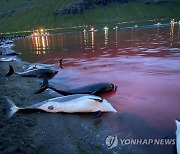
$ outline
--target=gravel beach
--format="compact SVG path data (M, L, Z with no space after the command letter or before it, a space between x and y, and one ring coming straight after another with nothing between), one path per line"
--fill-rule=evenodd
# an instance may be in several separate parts
M13 100L17 106L22 107L36 103L60 95L55 93L51 94L47 91L38 95L33 94L40 86L42 79L34 78L30 78L13 75L9 77L5 77L6 73L7 73L9 68L9 64L13 66L16 71L22 71L26 69L30 64L22 61L17 58L17 61L7 62L0 62L0 81L1 85L0 92L1 96L0 100L0 130L1 128L0 135L0 153L90 153L94 151L96 153L113 152L108 150L107 146L105 144L105 140L107 136L113 134L116 130L112 127L113 123L110 119L117 114L111 113L104 114L100 118L94 119L92 118L92 114L74 114L56 113L58 114L39 112L31 112L25 113L17 112L11 119L7 119L6 115L5 104L2 98L2 96L7 96Z
M5 104L2 98L3 96L7 96L13 100L18 107L23 107L61 95L55 93L51 93L47 90L40 94L37 95L33 93L40 87L43 79L35 78L30 78L13 75L9 77L5 77L6 74L9 68L9 64L13 66L16 71L24 71L30 64L17 58L17 61L7 62L0 62L0 81L1 85L0 92L1 96L0 101L0 153L4 154L9 153L17 154L22 153L45 153L49 154L56 153L72 153L74 154L79 153L83 154L84 153L124 153L142 154L144 153L148 154L153 153L176 153L175 146L160 146L148 145L150 146L124 145L120 145L120 139L127 138L151 138L151 134L157 138L175 138L175 133L171 131L168 132L154 128L141 118L137 116L126 113L103 113L101 117L97 118L93 118L91 113L83 114L48 113L42 112L17 112L11 119L7 119L6 115ZM108 149L108 144L106 144L106 138L110 135L118 136L119 142L116 147Z

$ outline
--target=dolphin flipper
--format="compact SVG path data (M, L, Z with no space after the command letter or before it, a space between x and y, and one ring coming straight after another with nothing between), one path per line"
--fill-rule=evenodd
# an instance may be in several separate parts
M92 114L92 118L99 118L102 114L102 112L103 111L99 110L97 111Z
M48 79L46 75L43 75L43 82L42 86L49 87Z
M5 76L7 77L12 75L13 73L14 75L14 70L12 66L10 64L9 66L9 71Z
M48 79L46 75L43 75L43 81L42 85L39 90L38 90L33 94L38 94L44 92L49 86Z

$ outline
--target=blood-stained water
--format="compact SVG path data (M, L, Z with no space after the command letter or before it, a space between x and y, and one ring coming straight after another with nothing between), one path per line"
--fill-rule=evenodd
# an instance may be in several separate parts
M57 63L60 58L63 58L63 69L56 67L60 71L54 79L50 80L50 84L51 84L60 89L70 89L97 82L112 82L118 86L116 93L108 93L101 96L104 97L117 109L118 113L125 113L139 117L155 128L166 130L175 130L175 125L174 121L176 118L180 118L180 25L171 25L170 26L139 29L133 28L134 29L115 30L92 32L61 33L48 36L32 37L16 41L14 49L19 52L22 52L21 58L26 61L36 63L46 63L50 64Z

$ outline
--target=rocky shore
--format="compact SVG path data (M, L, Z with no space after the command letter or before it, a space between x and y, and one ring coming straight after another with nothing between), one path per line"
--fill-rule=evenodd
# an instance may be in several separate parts
M38 78L24 77L13 75L9 77L5 77L9 69L9 64L13 66L16 71L22 71L27 69L32 64L20 60L17 55L14 61L6 62L0 62L0 105L0 153L5 154L9 153L16 154L21 154L29 153L34 154L38 153L42 154L63 153L67 154L71 153L75 154L96 153L94 154L115 153L143 154L160 153L176 153L175 145L164 145L160 146L150 145L125 145L121 144L120 139L142 138L153 138L153 137L161 139L169 138L171 139L175 138L175 131L169 131L156 128L140 117L120 111L116 113L103 113L101 117L93 119L92 114L88 113L75 114L57 113L33 112L18 112L11 118L7 120L5 103L3 100L3 96L7 96L13 100L17 106L22 107L28 106L50 98L56 97L61 95L54 93L50 93L47 91L37 95L33 93L40 87L42 80ZM119 143L113 148L108 149L110 142L106 142L107 137L112 135L115 136L119 139ZM6 50L7 53L12 51L8 48L6 49L0 49L1 51ZM5 57L2 54L1 57Z
M29 104L27 103L32 103L34 102L43 100L51 97L45 93L40 96L36 95L32 95L35 89L33 88L38 88L41 81L35 78L22 78L15 76L10 77L8 78L4 76L7 72L9 68L8 64L11 64L17 70L21 71L24 67L28 66L28 63L23 62L18 59L16 60L18 61L6 62L0 62L0 81L1 85L0 92L1 96L0 107L1 112L0 113L0 129L1 127L0 136L1 136L0 141L0 149L1 153L22 153L34 151L34 152L38 150L36 146L32 144L34 143L33 139L34 140L33 136L30 135L33 130L35 125L37 124L37 120L36 117L30 114L18 114L13 117L10 119L6 119L5 108L4 103L2 99L2 96L7 96L11 98L18 106L25 106Z
M1 86L0 91L1 96L0 99L0 143L0 150L2 154L9 153L14 153L12 154L21 153L88 153L92 152L99 153L110 152L119 150L119 148L114 149L109 151L105 143L106 136L116 132L117 127L111 128L113 124L112 117L117 118L118 114L104 114L99 118L93 119L91 114L68 114L58 113L56 114L40 112L36 112L16 113L11 119L7 119L6 114L5 102L3 100L2 96L7 96L13 100L17 106L23 107L29 105L51 98L61 95L55 93L51 94L47 91L39 95L35 95L34 92L39 88L41 83L41 79L20 77L15 75L9 77L5 77L6 73L7 73L9 68L9 64L13 66L16 71L22 71L26 69L30 64L22 61L16 57L17 61L5 62L0 62L0 82ZM127 148L122 151L129 151Z

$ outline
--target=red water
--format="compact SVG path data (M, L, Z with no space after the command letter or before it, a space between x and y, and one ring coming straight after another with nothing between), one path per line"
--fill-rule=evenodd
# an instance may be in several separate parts
M57 63L58 59L63 58L63 69L58 68L59 72L57 76L49 82L57 87L69 89L74 88L91 83L100 82L112 82L118 86L117 92L113 94L111 93L103 95L103 97L107 98L112 105L117 109L119 113L127 113L141 118L152 126L160 129L175 130L175 126L174 119L180 118L180 34L180 27L173 25L169 27L158 27L146 29L138 29L103 31L92 33L88 32L83 34L83 32L75 33L57 34L45 37L27 38L16 42L15 50L23 53L21 57L22 59L30 62L53 63Z

